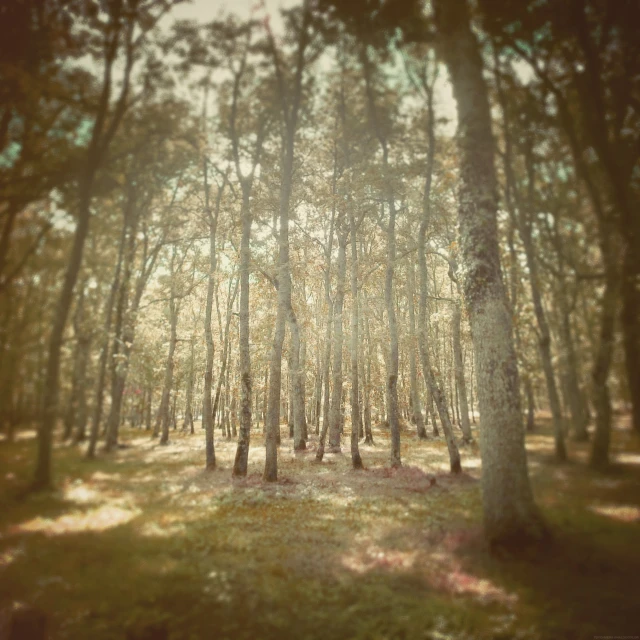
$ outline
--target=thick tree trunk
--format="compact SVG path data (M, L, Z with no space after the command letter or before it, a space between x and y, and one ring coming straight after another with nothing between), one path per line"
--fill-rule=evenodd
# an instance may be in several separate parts
M434 0L433 4L440 37L440 47L451 77L458 111L458 140L460 164L459 217L462 256L465 268L464 293L469 316L475 353L477 386L480 415L480 448L483 467L482 482L485 534L492 545L508 544L526 539L538 540L547 533L535 504L529 480L519 395L518 373L510 320L499 262L496 187L489 104L477 39L470 27L470 18L466 0Z

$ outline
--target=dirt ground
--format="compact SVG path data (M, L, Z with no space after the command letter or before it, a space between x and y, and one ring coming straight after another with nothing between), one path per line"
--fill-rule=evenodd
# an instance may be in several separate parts
M444 440L419 441L409 428L402 436L403 469L388 469L389 438L382 427L374 431L375 445L360 445L365 471L352 472L346 434L342 454L327 454L322 464L315 463L316 435L312 435L308 452L294 455L283 425L278 484L264 485L261 480L264 452L261 429L254 430L248 478L234 481L229 477L236 444L216 436L217 471L204 472L204 435L198 425L194 436L173 432L169 446L159 447L145 432L125 428L122 439L127 448L88 462L79 447L58 443L55 450L56 492L43 495L21 495L31 473L35 451L34 432L22 431L13 445L0 440L0 611L28 604L46 614L52 638L104 640L127 638L303 639L548 640L592 639L595 635L640 637L640 611L637 586L640 569L640 441L630 433L628 416L616 416L610 472L598 475L586 468L588 445L569 442L570 463L560 466L552 461L553 442L548 421L540 418L537 432L526 437L535 496L555 535L548 547L515 558L489 555L481 539L480 460L475 445L461 448L463 475L450 477Z

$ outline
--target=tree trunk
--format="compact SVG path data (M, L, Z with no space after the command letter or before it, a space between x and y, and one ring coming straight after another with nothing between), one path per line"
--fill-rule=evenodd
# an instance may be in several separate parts
M351 249L351 303L352 307L351 320L350 352L351 366L351 452L353 470L363 469L363 465L358 446L358 441L360 426L359 387L358 373L359 321L358 286L358 255L355 218L352 209L349 213Z
M410 337L409 355L410 375L410 385L412 416L417 429L417 434L420 440L427 439L427 435L423 416L418 385L417 370L417 360L416 356L417 340L415 313L415 304L414 300L415 292L415 274L413 262L410 262L407 268L408 272L407 285Z
M252 414L251 400L252 386L250 351L250 319L249 315L250 273L251 251L250 245L252 221L248 188L243 186L242 219L242 233L240 249L240 290L239 313L239 353L240 375L240 422L238 440L232 475L236 477L245 477L247 472Z
M164 382L160 412L161 432L160 445L167 445L169 442L169 434L171 393L173 385L174 356L177 340L177 328L179 309L179 305L175 299L174 291L172 290L171 297L169 302L170 320L170 334L169 349L167 357Z
M292 287L290 267L289 238L289 213L293 179L293 166L295 146L295 138L302 95L302 78L305 62L305 53L309 40L310 0L305 0L302 9L302 20L299 30L295 72L291 91L286 91L283 76L272 35L270 39L279 86L284 127L283 150L283 162L281 175L279 211L279 235L278 306L270 364L270 380L266 443L266 457L263 477L266 482L277 482L277 448L280 429L279 418L281 386L282 350L285 333L285 323L289 322L293 341L299 342L299 330L295 313L292 306ZM304 399L296 395L296 411L300 416L304 411Z
M419 352L424 379L428 389L429 397L428 404L431 409L434 435L438 434L433 404L435 403L441 422L447 445L450 463L450 469L452 473L461 473L461 466L459 452L453 435L453 431L446 404L446 398L438 382L442 377L436 377L431 361L428 342L429 338L427 301L428 293L428 274L426 256L426 235L431 215L431 203L430 199L433 170L435 159L435 115L433 107L433 84L427 88L428 127L427 134L429 143L426 170L425 185L423 195L423 214L419 229L418 244L419 286L418 341Z
M333 314L334 325L333 332L333 343L332 350L333 360L332 371L333 375L332 394L329 421L329 453L341 453L341 417L343 386L343 363L342 359L343 341L343 313L346 282L346 250L348 234L343 229L338 235L337 282Z
M366 338L367 347L365 352L363 348L363 371L366 373L363 375L364 383L364 418L365 444L374 444L372 432L371 405L371 385L372 367L371 363L373 351L370 332L368 307L366 293L363 291L363 300L364 304L362 308L363 322Z
M95 396L87 456L90 460L95 457L95 451L100 431L105 381L106 375L114 307L116 299L120 286L120 276L124 255L125 246L129 222L125 214L118 247L118 255L109 293L105 306L104 315L105 319L103 331L104 335L102 342L98 364L98 370Z
M214 441L214 430L212 408L212 396L214 353L214 345L212 329L212 315L217 263L216 258L216 237L218 217L224 186L219 188L217 192L215 208L213 212L210 207L210 189L208 181L208 163L206 157L203 164L205 200L206 212L209 219L209 268L204 327L205 332L206 352L205 370L203 392L203 414L202 421L205 432L205 469L210 470L216 469L216 461Z
M90 357L91 337L86 331L79 336L79 355L77 385L77 407L74 427L75 431L73 439L74 443L83 442L86 437L87 409L87 368Z
M195 366L195 356L194 352L195 348L195 333L191 339L190 343L189 366L187 381L186 396L184 418L182 430L186 432L188 429L193 434L193 416L192 412L193 398L194 374Z
M612 411L608 383L614 348L616 309L620 286L618 275L614 264L612 246L613 230L602 218L600 232L600 242L606 277L605 282L605 289L600 304L601 312L599 344L596 352L592 375L593 383L593 400L596 413L594 436L589 463L592 468L602 470L609 465L609 454Z
M112 70L118 49L118 32L125 27L120 14L121 7L116 4L109 13L109 20L115 45L105 47L105 64L100 98L78 186L77 223L66 270L53 319L53 325L49 340L48 358L43 391L42 418L37 437L37 456L32 490L45 490L52 486L52 436L59 410L59 376L61 352L65 328L73 298L73 291L80 271L85 241L88 235L94 184L98 170L108 150L110 144L124 114L128 97L130 73L133 66L135 49L131 40L133 28L129 29L126 49L127 53L120 93L110 121L107 125L112 85Z
M59 413L59 376L61 353L65 327L73 298L73 292L81 266L84 246L89 229L90 213L93 185L100 158L89 155L87 165L80 182L80 190L77 223L70 255L62 286L53 320L53 325L49 340L48 357L43 395L43 413L37 436L37 453L35 471L31 489L35 491L49 489L52 485L52 440L55 423Z
M330 224L329 237L325 254L326 260L326 267L324 280L325 298L327 310L324 344L324 351L322 361L322 386L324 390L322 413L322 424L316 456L316 461L322 461L324 453L327 432L329 428L330 418L330 370L333 338L332 331L334 320L334 305L331 295L331 263L336 209L335 203L337 176L337 152L334 147L334 162L332 184L332 194L334 198Z
M624 255L622 280L621 287L622 301L621 324L628 385L632 408L632 426L636 434L640 435L640 273L640 259L638 255L638 247L640 243L640 225L637 221L637 211L633 211L633 215L635 219L633 235L625 235L627 240Z
M461 315L460 302L456 301L454 304L452 321L453 341L455 375L458 393L458 401L460 409L460 419L459 423L463 434L463 440L468 443L473 440L469 419L469 415L466 386L462 354L461 337Z
M551 337L545 312L542 303L532 235L532 223L528 209L534 203L530 202L528 206L520 209L520 222L519 227L522 240L524 245L534 310L538 327L540 352L553 421L556 459L561 462L567 459L562 420L562 413L553 368L551 350ZM529 199L533 194L534 187L533 180L533 162L530 149L526 156L529 180ZM526 214L529 219L523 219Z
M458 112L458 142L460 162L459 219L462 255L465 269L464 292L475 352L477 388L480 414L480 446L483 469L482 482L485 533L492 546L528 540L540 540L547 532L534 501L529 479L520 405L518 375L511 325L499 262L496 189L490 109L477 39L470 27L470 18L466 0L434 0L435 17L439 32L441 52L449 70Z
M128 236L123 265L123 273L116 305L116 312L113 345L111 352L111 406L107 426L107 433L105 451L111 451L117 446L122 404L128 365L128 353L122 353L126 347L125 326L130 289L130 282L135 259L136 240L139 216L137 205L135 188L130 186L128 191L124 217L128 225Z

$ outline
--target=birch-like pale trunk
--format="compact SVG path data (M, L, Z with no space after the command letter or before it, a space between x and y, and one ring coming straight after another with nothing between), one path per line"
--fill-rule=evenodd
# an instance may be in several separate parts
M332 355L333 359L332 366L332 392L329 419L329 452L338 454L341 450L341 417L343 386L343 361L342 357L343 343L343 316L346 281L346 262L347 232L343 230L338 233L337 282L333 313L333 334Z
M362 469L363 465L358 445L360 425L359 388L358 371L359 323L358 284L358 265L357 232L354 213L350 209L349 216L351 251L351 272L350 276L351 292L351 329L350 344L351 378L351 450L352 466L354 470Z
M415 275L413 262L410 262L407 268L407 288L408 304L410 339L409 363L410 367L410 386L412 413L419 439L426 439L427 435L423 416L419 390L418 386L417 365L416 351L417 347L417 339L414 295L415 297Z
M487 90L483 76L483 64L476 36L471 29L467 0L433 0L441 54L449 70L458 112L458 143L460 167L459 220L461 251L464 271L463 288L475 352L477 388L480 414L480 447L482 462L482 490L485 533L491 545L519 544L524 540L539 540L546 535L546 529L534 501L529 479L520 405L517 363L513 342L511 321L501 274L498 241L496 183L494 163L494 143L491 131L491 117Z

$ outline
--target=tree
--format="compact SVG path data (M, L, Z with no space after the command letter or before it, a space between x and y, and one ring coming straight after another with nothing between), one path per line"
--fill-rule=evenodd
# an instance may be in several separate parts
M475 356L480 418L480 446L483 465L482 484L485 530L488 540L495 545L508 544L521 539L537 540L544 534L545 529L534 501L529 481L518 391L518 374L510 321L499 261L496 218L497 205L495 188L494 153L488 98L476 36L472 33L466 0L435 0L434 7L439 39L438 45L449 70L458 110L458 142L460 158L459 218L462 255L465 263L464 294L469 313Z
M51 485L51 447L53 430L58 411L60 357L64 330L73 298L73 292L81 265L85 241L88 234L93 194L97 174L129 104L130 82L132 70L139 50L147 33L171 5L165 0L151 0L147 3L140 2L132 12L126 11L122 0L116 0L108 5L108 19L106 23L101 22L97 14L90 19L90 25L94 30L94 37L100 48L103 67L102 85L90 136L78 181L77 225L50 338L46 379L43 401L43 416L38 433L38 453L32 490L48 489ZM112 107L111 103L113 90L113 69L121 49L124 49L124 72L120 90Z

